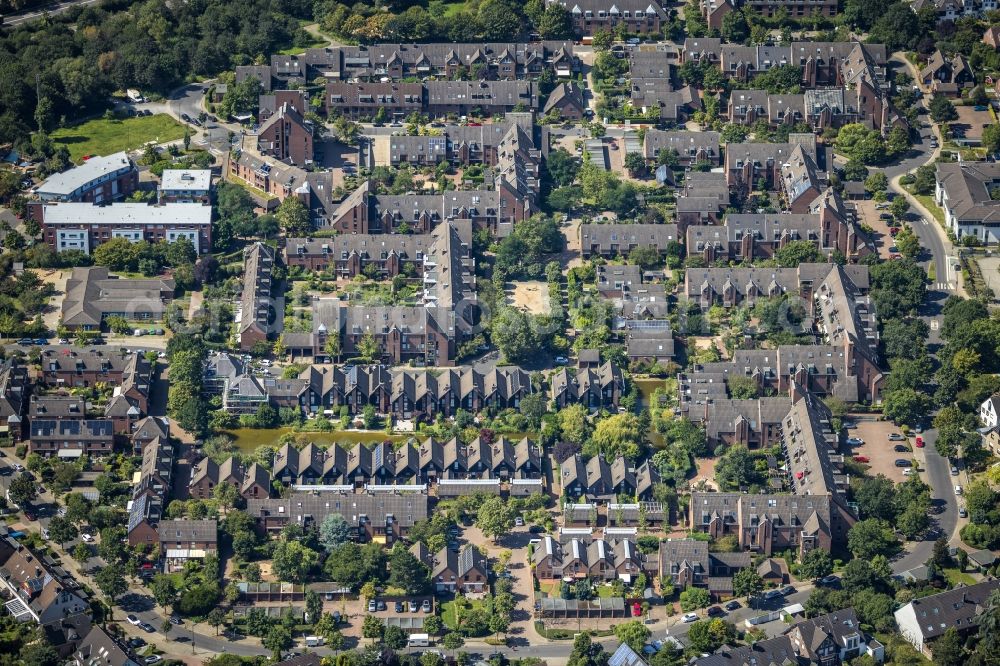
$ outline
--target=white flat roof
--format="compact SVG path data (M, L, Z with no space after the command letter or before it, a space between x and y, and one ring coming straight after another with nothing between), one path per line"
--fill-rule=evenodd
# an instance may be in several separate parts
M128 202L102 206L84 202L62 202L43 205L43 219L45 225L91 225L95 224L130 227L150 225L178 226L185 225L211 225L212 206L196 203L169 203L158 205Z
M67 196L91 182L129 166L130 162L126 152L122 151L111 155L92 157L81 165L51 176L37 188L37 193Z
M211 171L207 169L168 169L163 171L160 187L160 191L189 190L206 191L210 189L211 179Z

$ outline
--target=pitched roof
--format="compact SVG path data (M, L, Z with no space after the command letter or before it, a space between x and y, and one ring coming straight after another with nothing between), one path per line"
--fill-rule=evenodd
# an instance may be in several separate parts
M148 313L155 319L162 318L167 303L173 295L175 284L172 279L164 278L135 279L129 278L110 278L107 267L76 267L67 281L65 294L62 304L62 320L64 324L76 326L99 326L106 315L114 313L124 313L133 317L142 313Z
M121 170L134 167L126 152L124 151L104 156L92 156L80 165L72 167L65 171L52 175L36 188L37 193L44 199L48 196L55 197L72 197L76 191L89 184L111 175Z

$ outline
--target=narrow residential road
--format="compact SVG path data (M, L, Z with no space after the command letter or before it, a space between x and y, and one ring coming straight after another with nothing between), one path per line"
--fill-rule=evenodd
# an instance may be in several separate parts
M9 14L4 17L4 27L14 27L37 20L47 15L56 15L64 12L74 7L93 5L98 3L102 0L70 0L65 2L56 2L40 7L31 8L19 13Z

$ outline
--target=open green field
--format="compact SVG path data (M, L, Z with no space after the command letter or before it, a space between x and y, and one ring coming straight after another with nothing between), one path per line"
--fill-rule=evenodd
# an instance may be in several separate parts
M429 9L435 16L439 6L441 8L442 14L445 18L453 17L462 11L468 8L467 3L463 0L455 2L446 2L443 0L432 0L429 4Z
M54 142L68 146L72 161L77 162L85 155L105 155L125 150L134 150L151 141L161 143L183 139L185 127L167 114L157 114L152 116L144 116L122 119L111 119L99 118L69 127L56 130L50 135Z

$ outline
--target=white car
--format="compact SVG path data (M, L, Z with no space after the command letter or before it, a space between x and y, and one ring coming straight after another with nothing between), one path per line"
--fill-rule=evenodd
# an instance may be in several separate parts
M960 496L963 494L963 489L961 485L956 485L955 488L955 495Z
M134 626L138 626L142 622L137 616L133 614L129 614L126 618L128 622Z
M692 612L683 614L682 621L685 623L691 623L697 621L699 618L697 614Z
M907 477L912 476L916 474L915 470L912 468L907 468L903 470L903 476Z
M86 543L90 543L94 542L94 537L91 535L86 533L82 533L80 537L82 541Z

